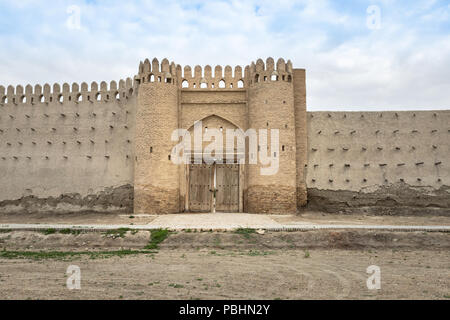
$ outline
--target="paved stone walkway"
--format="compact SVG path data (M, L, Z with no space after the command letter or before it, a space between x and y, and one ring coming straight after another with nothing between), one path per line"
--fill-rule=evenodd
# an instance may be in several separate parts
M216 213L214 214L196 214L170 215L158 216L151 224L160 228L179 229L226 229L249 228L257 229L278 228L282 226L282 225L274 220L268 215L242 214L236 214Z
M280 231L287 230L292 231L301 230L338 229L353 230L378 230L401 231L423 231L450 232L450 225L435 225L431 226L421 225L394 225L356 224L304 223L280 223L276 221L270 215L240 214L233 214L219 213L217 214L191 214L169 215L157 216L151 223L144 225L120 224L121 225L92 224L83 225L65 224L0 224L0 229L19 230L71 229L79 229L96 231L126 228L137 230L151 230L160 228L174 230L192 229L201 230L232 230L240 228L247 228Z

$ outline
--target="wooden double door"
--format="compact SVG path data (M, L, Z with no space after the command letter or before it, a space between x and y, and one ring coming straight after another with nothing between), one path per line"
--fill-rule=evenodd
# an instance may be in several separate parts
M239 178L240 172L238 164L203 164L199 165L191 164L189 167L189 179L188 183L189 189L189 211L194 212L239 212L239 186L240 180Z

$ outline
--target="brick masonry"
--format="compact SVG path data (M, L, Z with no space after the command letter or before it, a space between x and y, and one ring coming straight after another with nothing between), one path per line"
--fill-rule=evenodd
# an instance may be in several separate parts
M412 212L448 213L450 134L450 111L401 112L306 112L306 73L304 69L294 69L290 61L268 59L264 61L260 59L245 67L182 67L168 61L146 60L140 63L138 74L132 79L111 82L34 86L0 87L0 177L0 212L78 212L83 211L148 213L163 214L187 211L188 181L188 165L176 165L171 161L172 149L177 142L171 140L172 131L181 127L192 134L195 121L203 120L203 134L208 128L235 129L278 129L280 133L280 150L267 150L271 154L279 158L280 168L274 176L260 175L261 164L241 166L239 191L241 199L240 211L252 213L293 213L303 207L333 212L347 212L361 209L389 214ZM246 164L249 156L246 149Z

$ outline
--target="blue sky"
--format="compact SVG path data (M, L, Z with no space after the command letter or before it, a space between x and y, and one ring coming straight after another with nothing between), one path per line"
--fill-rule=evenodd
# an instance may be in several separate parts
M181 65L246 65L260 57L264 59L268 57L291 59L295 67L307 69L308 110L361 110L450 109L450 0L381 0L377 1L349 0L262 0L155 1L149 0L132 1L106 0L54 0L0 0L0 84L4 85L83 82L116 80L135 75L140 60L156 57L160 60L165 57ZM380 29L369 28L367 8L373 4L380 9ZM68 9L74 6L80 10L80 28L74 28L75 14Z

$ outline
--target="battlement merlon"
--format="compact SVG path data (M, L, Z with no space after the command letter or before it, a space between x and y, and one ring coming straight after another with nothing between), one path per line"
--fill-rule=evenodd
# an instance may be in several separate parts
M287 64L283 58L278 59L276 66L273 58L268 57L265 64L261 58L257 60L255 64L253 61L249 69L250 84L266 81L292 81L293 71L292 63L289 59Z
M224 68L221 66L214 67L214 75L212 67L208 65L203 68L197 65L193 68L188 65L183 67L173 62L169 63L167 59L163 59L161 63L155 57L151 62L148 58L144 62L140 62L138 74L135 79L141 83L151 83L156 82L176 85L183 89L242 89L247 88L256 81L292 81L293 73L292 61L288 60L287 64L284 59L280 58L275 65L274 59L270 57L265 62L261 59L257 59L256 65L253 61L251 65L247 65L244 69L240 66L236 66L233 74L233 68L228 65Z
M92 82L90 86L85 82L80 85L77 83L72 83L72 86L65 82L62 86L56 83L51 86L49 84L32 86L29 84L24 87L21 84L15 87L10 85L6 88L0 85L0 105L33 105L39 103L61 103L72 102L76 103L84 101L104 101L119 100L124 98L128 98L135 93L138 85L138 81L133 81L130 77L125 80L120 80L119 83L112 81L109 84L103 80L99 86L97 82Z
M24 87L20 85L16 86L0 87L0 106L10 104L14 105L58 102L107 101L114 99L127 98L137 91L140 84L144 83L161 82L177 86L182 89L245 89L258 82L269 81L284 81L291 82L293 75L292 61L285 62L281 57L275 65L274 59L270 57L264 62L261 58L243 68L237 65L234 69L230 66L215 66L213 75L212 67L208 65L203 68L197 65L192 69L189 65L182 67L165 59L160 62L155 57L152 61L148 59L140 63L138 74L131 79L110 82L109 85L104 81L99 84L93 81L90 86L85 81L80 85L76 83L70 85L65 82L62 86L56 83L52 87L48 84L32 86L28 84Z

